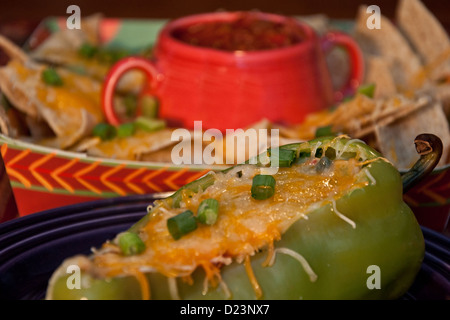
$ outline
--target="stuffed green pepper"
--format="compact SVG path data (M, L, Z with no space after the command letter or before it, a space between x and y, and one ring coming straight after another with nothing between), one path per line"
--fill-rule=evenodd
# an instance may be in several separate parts
M379 154L361 141L339 136L318 138L312 141L288 145L268 151L254 159L221 172L212 172L180 189L171 196L154 202L148 209L148 214L126 231L107 241L88 256L79 255L65 260L50 278L46 299L395 299L403 295L412 284L420 268L424 252L424 240L419 226L412 212L402 199L402 178L398 170ZM74 285L73 265L80 270L78 287Z

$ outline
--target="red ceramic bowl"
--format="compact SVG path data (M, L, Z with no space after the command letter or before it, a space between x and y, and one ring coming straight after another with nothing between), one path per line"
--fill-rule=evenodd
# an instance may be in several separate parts
M161 30L154 52L154 60L130 57L120 61L112 68L105 82L102 98L103 107L108 120L113 124L121 123L113 108L113 93L119 78L130 69L140 69L146 73L148 80L148 91L160 98L160 116L181 127L192 128L195 121L202 121L204 129L214 128L221 130L243 128L265 118L275 122L291 124L300 123L308 113L320 110L335 103L335 97L350 92L360 84L363 76L363 59L357 44L348 36L341 33L329 33L320 39L311 27L306 24L285 16L257 12L247 13L252 19L268 21L275 23L288 25L303 35L301 41L286 47L248 51L235 50L227 51L188 44L174 37L175 31L193 27L204 26L209 23L232 22L242 17L243 12L218 12L191 16L172 21ZM334 93L324 54L334 46L342 46L348 51L351 68L350 76L345 87Z

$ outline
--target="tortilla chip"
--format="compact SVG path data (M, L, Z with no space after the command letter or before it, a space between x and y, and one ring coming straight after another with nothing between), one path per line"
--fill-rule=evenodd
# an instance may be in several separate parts
M91 137L86 137L82 139L69 149L71 150L69 151L78 152L88 152L86 151L90 148L92 148L101 143L101 138L96 136L94 137L89 136Z
M26 117L25 115L25 120L26 126L28 130L32 140L38 140L54 136L54 134L51 129L45 121L34 118L27 115Z
M151 162L166 163L172 163L172 155L173 145L158 150L147 153L141 155L141 161Z
M442 102L443 108L448 120L450 121L450 83L445 83L447 84L438 85L436 88L436 95L438 99Z
M30 116L37 118L38 114L36 107L27 97L26 93L15 85L19 80L15 74L14 70L6 66L0 68L0 90L17 109ZM0 35L0 48L6 52L11 61L16 61L18 64L26 66L26 68L38 70L41 69L39 66L31 61L25 52L10 40Z
M388 125L413 113L425 107L429 102L429 97L422 97L415 100L410 100L400 96L393 99L388 99L383 102L379 101L377 103L379 109L371 114L360 119L360 122L366 126L354 134L354 136L359 138L364 137L369 134L373 134L376 128L380 125Z
M6 54L6 55L12 59L20 60L23 64L24 63L29 60L29 59L26 53L15 44L7 38L3 36L0 33L0 47Z
M396 18L400 27L421 57L424 63L431 71L429 77L434 80L438 79L444 75L450 75L450 39L445 29L437 19L424 5L420 0L401 0L397 8Z
M52 130L58 139L50 143L63 148L67 148L83 137L89 134L93 126L103 120L103 115L100 105L100 83L93 80L65 70L57 70L63 80L64 85L60 87L46 85L41 78L41 74L45 66L34 63L21 64L18 60L12 60L8 65L0 69L0 88L15 107L38 121L45 121Z
M224 134L221 139L214 140L213 142L205 142L206 146L211 143L211 147L214 147L214 156L216 160L215 162L221 162L218 164L225 164L234 165L245 161L265 151L270 145L270 134L272 125L270 121L266 119L263 119L258 122L251 125L241 130L234 130L232 133ZM230 150L233 145L234 150ZM258 130L266 130L262 132Z
M117 159L130 160L140 160L147 154L164 148L171 145L176 144L171 139L173 129L163 129L155 132L138 131L132 136L124 138L119 138L117 137L113 139L105 141L100 141L99 143L88 146L86 151L89 156Z
M102 18L101 13L81 19L81 29L71 29L63 28L53 33L41 44L30 52L30 57L34 60L43 63L63 67L94 78L98 80L103 80L109 68L110 65L98 63L98 61L90 59L86 59L79 55L79 50L83 44L88 43L94 46L100 45L100 25Z
M93 45L100 45L100 37L99 33L102 16L103 15L97 14L82 19L80 29L71 29L63 28L49 36L46 40L30 53L30 57L36 60L58 65L70 64L78 57L78 49L85 43L89 43Z
M11 103L16 108L22 112L30 116L35 118L39 118L38 112L35 104L29 98L26 91L23 90L16 85L19 81L15 72L12 68L2 67L0 70L0 89L5 95Z
M57 130L61 130L66 123L71 130L64 129L66 130L60 132L60 134L53 138L49 138L37 141L37 143L46 146L61 149L65 149L73 145L83 137L87 136L91 133L96 121L94 121L92 115L88 113L85 109L80 109L72 114L78 113L76 124L74 127L74 120L70 121L69 117L62 119L55 118L58 120ZM49 112L47 117L51 118L55 117L55 115ZM44 113L46 113L48 109L44 109ZM50 123L55 124L52 120Z
M36 61L59 66L85 74L102 82L110 67L110 63L105 62L101 62L96 59L87 59L80 56L79 50L83 44L88 43L94 46L101 46L100 31L100 26L102 18L102 14L98 14L82 19L81 28L72 30L64 28L52 34L39 46L30 52L30 57ZM143 73L139 71L131 70L122 76L117 85L117 90L121 92L130 93L137 93L145 80Z
M0 91L0 132L12 138L17 138L27 134L28 130L26 122L26 116L18 110L13 107Z
M421 63L419 58L412 49L407 40L390 20L384 16L381 16L381 29L369 29L367 26L367 20L369 16L366 11L368 6L360 6L358 14L354 34L355 39L359 44L365 56L380 56L385 60L391 72L393 78L397 86L403 87L407 87L411 78L421 70Z
M370 84L374 84L375 86L374 98L386 98L395 95L397 91L396 85L386 60L380 57L375 56L366 57L366 70L365 83Z
M424 5L420 0L400 0L397 9L396 16L396 20L401 29L407 36L426 63L431 63L439 57L444 52L450 49L450 40L445 30L441 24L436 18Z
M450 133L449 125L443 112L441 102L432 99L425 107L415 111L402 118L387 124L379 123L376 127L376 133L377 143L381 153L399 169L409 169L419 157L414 146L414 140L417 135L423 133L431 133L436 135L441 138L444 146L444 151L439 166L444 165L448 156L450 144Z
M17 137L18 135L17 131L11 124L10 118L7 114L6 110L2 107L0 105L0 132L8 136L13 137Z

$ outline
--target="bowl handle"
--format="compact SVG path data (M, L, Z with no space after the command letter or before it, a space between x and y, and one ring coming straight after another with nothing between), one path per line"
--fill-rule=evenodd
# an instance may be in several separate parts
M122 121L118 116L114 108L114 92L120 78L128 71L135 69L143 71L147 78L145 87L155 88L158 72L156 67L153 62L147 59L139 57L128 57L118 61L117 63L113 65L106 76L102 89L101 96L101 104L103 112L107 121L108 122L113 125L119 125ZM150 88L148 93L152 91Z
M325 54L329 53L334 47L340 47L346 50L349 57L350 67L349 77L343 86L334 92L334 96L335 102L338 102L347 96L355 93L357 88L363 83L364 77L364 57L357 43L348 35L341 32L333 31L325 34L321 39L321 47Z

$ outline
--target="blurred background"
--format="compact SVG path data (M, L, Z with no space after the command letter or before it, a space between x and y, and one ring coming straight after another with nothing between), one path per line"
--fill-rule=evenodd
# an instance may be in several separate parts
M52 0L34 0L30 1L16 0L1 0L0 5L0 34L6 35L17 43L23 43L41 20L49 16L69 16L66 12L67 7L74 4L80 7L82 16L102 12L106 17L115 18L158 18L171 19L191 14L223 10L233 11L238 10L256 10L287 15L301 15L324 14L333 19L354 19L359 5L379 5L382 14L390 18L395 17L396 0L259 0L166 0L162 1L152 0L105 0L101 1L85 0ZM441 22L447 30L450 30L450 17L449 2L445 0L423 0L423 2Z
M9 38L21 47L30 38L31 34L45 18L58 16L65 17L71 16L66 11L69 5L76 5L80 7L82 18L97 13L101 13L107 18L163 19L174 19L188 15L222 10L233 11L256 10L290 16L305 16L321 14L326 16L330 19L354 20L361 5L376 5L380 7L382 15L394 20L399 0L262 0L126 0L33 0L29 1L19 0L0 0L0 34ZM450 0L421 0L446 29L450 33ZM15 204L8 200L7 185L5 171L0 156L0 219L4 212L17 211L10 208ZM0 66L9 58L0 50ZM10 189L8 194L12 194ZM448 229L450 233L450 225Z

